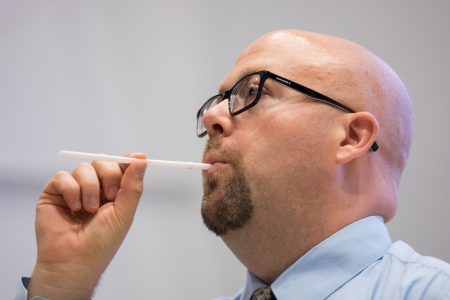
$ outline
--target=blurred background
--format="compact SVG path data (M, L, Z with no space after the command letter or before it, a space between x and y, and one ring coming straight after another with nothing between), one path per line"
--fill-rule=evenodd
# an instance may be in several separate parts
M397 71L410 92L415 116L415 137L409 163L402 181L398 215L389 225L393 240L403 239L421 253L439 257L450 262L449 212L450 178L449 100L447 95L450 75L450 1L388 0L370 1L352 0L330 1L213 1L209 0L173 1L123 1L87 0L74 1L26 0L0 0L0 281L0 299L13 299L21 275L30 275L35 261L34 205L44 184L59 169L71 170L77 163L58 159L60 149L115 154L131 151L147 152L151 158L200 162L204 141L195 136L195 115L200 105L213 94L243 48L262 34L275 29L290 27L336 35L356 42L374 51ZM245 270L222 242L203 227L199 211L202 192L200 171L154 168L147 173L143 199L129 235L98 286L95 299L210 299L216 296L233 294L243 286Z

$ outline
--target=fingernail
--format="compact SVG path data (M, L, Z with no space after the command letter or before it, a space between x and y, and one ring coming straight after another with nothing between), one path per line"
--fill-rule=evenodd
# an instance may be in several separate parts
M110 187L108 192L108 196L110 200L114 199L116 196L118 191L118 187L117 186L114 186Z
M89 196L87 200L87 206L92 208L96 208L97 206L97 200L95 196Z

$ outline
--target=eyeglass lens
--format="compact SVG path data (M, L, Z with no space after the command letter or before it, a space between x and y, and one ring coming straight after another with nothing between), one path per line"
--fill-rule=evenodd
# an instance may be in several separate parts
M256 101L261 88L260 86L261 78L260 74L254 74L243 78L232 88L230 98L229 105L230 105L229 109L231 114L235 114L240 112L246 109L250 105ZM197 123L197 135L201 136L206 133L206 129L203 122L203 117L206 111L214 107L218 104L223 100L223 94L212 97L208 100L204 105L200 111L198 116Z
M220 103L223 99L223 95L216 95L208 100L204 105L199 112L197 120L197 135L202 137L205 133L206 135L206 129L204 125L203 118L203 117L206 111Z
M231 94L230 105L230 112L233 113L239 112L247 107L255 101L259 92L260 86L260 74L255 74L244 78L237 83L233 89Z

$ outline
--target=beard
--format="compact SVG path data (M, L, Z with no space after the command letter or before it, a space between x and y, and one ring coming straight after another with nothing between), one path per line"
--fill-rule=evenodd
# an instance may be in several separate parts
M209 139L205 149L205 153L212 152L220 153L220 157L226 161L227 165L222 167L213 174L209 176L203 175L203 185L204 191L201 209L201 213L204 223L208 229L219 236L224 235L230 231L239 229L248 223L253 214L254 208L251 197L251 191L249 185L242 168L241 155L236 151L229 150L225 151L219 151L221 144L220 140L216 139Z

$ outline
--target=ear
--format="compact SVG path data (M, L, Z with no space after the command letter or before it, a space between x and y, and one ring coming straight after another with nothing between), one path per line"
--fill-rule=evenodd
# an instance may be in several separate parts
M336 162L340 164L345 164L356 158L361 156L368 152L370 148L375 141L378 132L379 126L378 122L372 114L368 112L358 112L356 113L346 114L342 124L345 132L343 136L336 155Z

